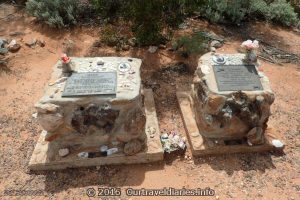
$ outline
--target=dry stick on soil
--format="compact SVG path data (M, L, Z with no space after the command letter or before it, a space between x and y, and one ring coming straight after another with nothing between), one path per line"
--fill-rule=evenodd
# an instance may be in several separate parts
M274 64L280 64L278 63L277 63L274 61L270 59L264 57L260 55L258 55L258 57L266 61L270 62Z
M291 63L300 64L300 56L296 54L290 53L287 52L271 45L270 43L263 41L263 39L259 38L255 38L251 36L248 37L252 40L256 39L259 40L262 45L261 55L257 56L269 62L276 64L282 65L282 63ZM287 61L284 61L285 60Z
M261 55L259 55L259 57L269 62L276 64L282 65L282 63L291 63L300 64L300 56L296 54L286 52L286 51L280 49L273 46L268 43L261 40L259 41L263 44L262 46Z

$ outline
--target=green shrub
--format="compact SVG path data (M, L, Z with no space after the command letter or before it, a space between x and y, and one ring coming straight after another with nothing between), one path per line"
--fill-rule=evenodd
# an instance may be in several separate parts
M205 3L207 4L201 8L201 11L204 15L208 19L213 22L223 22L228 21L232 23L239 23L244 19L246 14L247 14L247 7L249 6L249 2L248 1L238 0L223 0L219 1L209 0Z
M179 24L183 22L186 17L195 14L195 11L198 11L200 7L204 5L205 0L163 0L162 3L164 19L166 24L172 27L178 27Z
M285 0L276 0L270 4L269 7L269 11L266 17L270 20L281 23L281 24L289 26L295 25L297 24L299 20L298 17L290 3L289 3Z
M52 27L56 27L59 28L73 25L77 24L82 8L80 5L79 0L29 0L26 4L26 10L27 10L29 14L36 17L38 20L43 21Z
M123 46L128 44L128 36L121 33L121 31L118 27L110 25L111 24L107 24L102 28L101 33L101 42L111 47L116 47L117 51L118 50L122 49Z
M291 0L289 1L294 8L295 12L299 15L297 16L300 17L300 0Z
M204 0L146 0L132 0L127 8L129 13L128 18L133 24L133 31L137 40L139 44L144 45L154 45L166 42L166 37L162 33L163 29L167 29L169 33L172 28L176 27L183 22L186 17L194 13L194 11L198 10L198 7L203 4Z
M269 8L267 2L266 2L262 0L251 0L250 2L250 6L249 13L253 16L260 17L264 19L265 19L266 14L269 13Z
M154 45L165 42L165 38L162 33L164 28L171 30L171 28L177 27L185 19L187 15L192 14L204 0L135 0L129 1L121 0L92 0L92 3L96 8L100 16L104 18L115 19L119 17L122 17L132 23L132 30L137 41L140 45Z
M289 26L296 25L299 20L291 4L284 0L252 0L248 1L238 0L222 0L217 2L213 0L208 0L205 6L201 7L200 9L206 18L213 22L220 22L222 23L227 22L237 24L244 20L256 18L261 18L276 22Z
M200 54L204 53L207 49L207 46L208 40L202 32L197 32L190 36L183 36L178 38L172 45L174 50L178 50L183 57L187 57L192 54Z
M110 46L116 46L118 44L119 36L118 32L116 31L115 27L114 27L110 25L105 25L107 26L104 26L101 32L101 42L102 42L107 45Z
M125 9L128 5L128 1L124 0L92 0L91 2L92 4L98 12L99 15L110 20L124 15L124 13L123 13Z
M161 32L163 27L163 9L162 4L163 0L150 0L152 1L144 0L132 0L129 8L130 10L129 17L132 22L132 29L137 41L141 45L153 45L161 43L163 41L163 37Z

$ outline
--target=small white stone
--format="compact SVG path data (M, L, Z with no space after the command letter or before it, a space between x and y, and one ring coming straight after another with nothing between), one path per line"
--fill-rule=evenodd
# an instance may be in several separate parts
M17 44L16 40L13 39L8 45L8 49L9 47L13 47L16 43Z
M107 156L111 155L118 152L118 148L110 148L112 149L108 149L107 152Z
M62 148L64 149L59 149L59 155L60 157L64 157L68 155L69 153L69 149L67 148Z
M157 51L158 47L156 46L150 46L148 50L150 53L155 53Z
M108 150L108 147L106 145L102 145L100 148L100 152L104 152Z
M214 47L210 47L210 51L212 52L216 52L216 48Z
M97 61L97 65L104 65L104 61L101 59Z
M78 152L78 157L84 158L88 158L89 154L88 152L80 152L79 154Z
M222 43L216 40L213 40L210 45L212 47L218 48L222 47Z
M35 114L32 114L32 117L36 119L37 117L37 113L33 113Z
M285 145L279 140L275 139L276 140L272 140L273 147L274 146L277 148L281 148Z

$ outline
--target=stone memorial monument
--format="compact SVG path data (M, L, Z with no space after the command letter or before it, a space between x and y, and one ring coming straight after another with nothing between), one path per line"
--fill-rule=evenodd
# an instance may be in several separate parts
M158 125L152 92L151 90L142 90L140 72L141 60L134 58L102 57L94 58L69 58L64 54L62 60L55 65L50 83L46 88L44 95L35 106L37 110L37 119L43 130L40 138L36 146L29 164L30 169L38 170L51 169L59 169L84 166L94 166L106 164L141 163L163 160L163 151L160 142Z
M215 55L208 52L199 59L198 65L191 88L185 91L178 91L177 96L192 149L193 155L217 154L239 152L247 152L271 150L283 148L283 144L271 130L267 124L270 114L270 107L274 100L274 94L270 87L269 79L262 73L257 71L258 63L252 63L245 61L244 54L233 54Z

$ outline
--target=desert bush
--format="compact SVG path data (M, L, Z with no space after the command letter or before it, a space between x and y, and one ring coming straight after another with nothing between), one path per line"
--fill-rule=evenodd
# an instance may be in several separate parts
M101 33L100 41L105 44L111 47L117 46L115 47L120 48L124 45L128 44L128 36L124 34L122 34L122 30L119 28L115 26L108 24L107 24L102 28Z
M204 0L135 0L130 1L120 0L92 0L93 5L97 8L98 14L104 18L115 19L121 17L128 21L130 21L132 25L132 30L137 41L140 45L154 45L165 42L165 38L162 33L164 28L168 29L176 27L181 23L182 23L186 16L192 13Z
M223 22L228 21L234 23L239 23L244 19L247 12L247 7L249 7L249 3L248 1L238 0L222 0L217 2L213 0L208 0L205 5L201 8L201 11L206 18L213 22Z
M104 26L101 32L101 42L102 42L107 45L110 46L116 46L118 44L119 36L118 32L116 31L115 27L114 27L111 25L107 25L105 26Z
M187 57L192 54L201 54L207 51L207 46L208 40L203 33L204 32L197 32L189 36L182 36L175 40L172 45L174 47L171 47L175 50L179 51L180 53L183 57Z
M144 0L132 0L129 8L130 12L128 16L132 23L132 29L137 41L141 45L147 45L158 44L163 41L163 37L161 33L163 26L163 8L161 2L164 0L150 0L152 1Z
M222 23L227 22L237 24L245 20L255 18L261 18L276 22L289 26L296 25L299 20L295 12L293 7L290 3L285 0L276 0L272 1L266 0L252 0L248 1L238 0L222 0L217 2L213 0L208 0L204 6L200 8L204 16L208 19L213 22L220 22Z
M77 24L77 22L79 18L82 11L79 0L29 0L26 4L26 8L27 12L33 16L35 16L37 19L46 23L50 26L59 28L73 25Z
M251 13L251 15L257 17L265 19L266 14L269 12L269 8L267 2L262 0L250 0L250 6L249 13Z
M128 19L132 21L133 27L133 31L138 42L142 45L157 44L166 42L166 37L162 33L162 29L170 30L175 27L178 27L179 24L183 22L186 17L192 14L197 10L200 5L203 5L204 0L146 0L133 0L127 8L129 15L127 15Z
M285 0L275 0L274 2L270 3L269 7L269 11L267 14L266 18L273 21L281 23L281 24L289 26L296 25L298 22L299 21L297 13L295 13L294 9L291 5L290 3L289 3Z
M162 0L163 13L163 17L164 19L166 24L172 27L176 27L181 23L183 22L185 18L189 16L194 14L195 10L196 12L200 6L204 5L205 0L164 0L163 2Z
M124 15L124 11L125 11L127 7L129 2L125 0L92 0L91 2L92 4L98 12L99 15L110 20L112 20L116 18L121 17Z
M291 0L289 1L294 8L295 12L299 15L297 16L300 17L300 0Z

